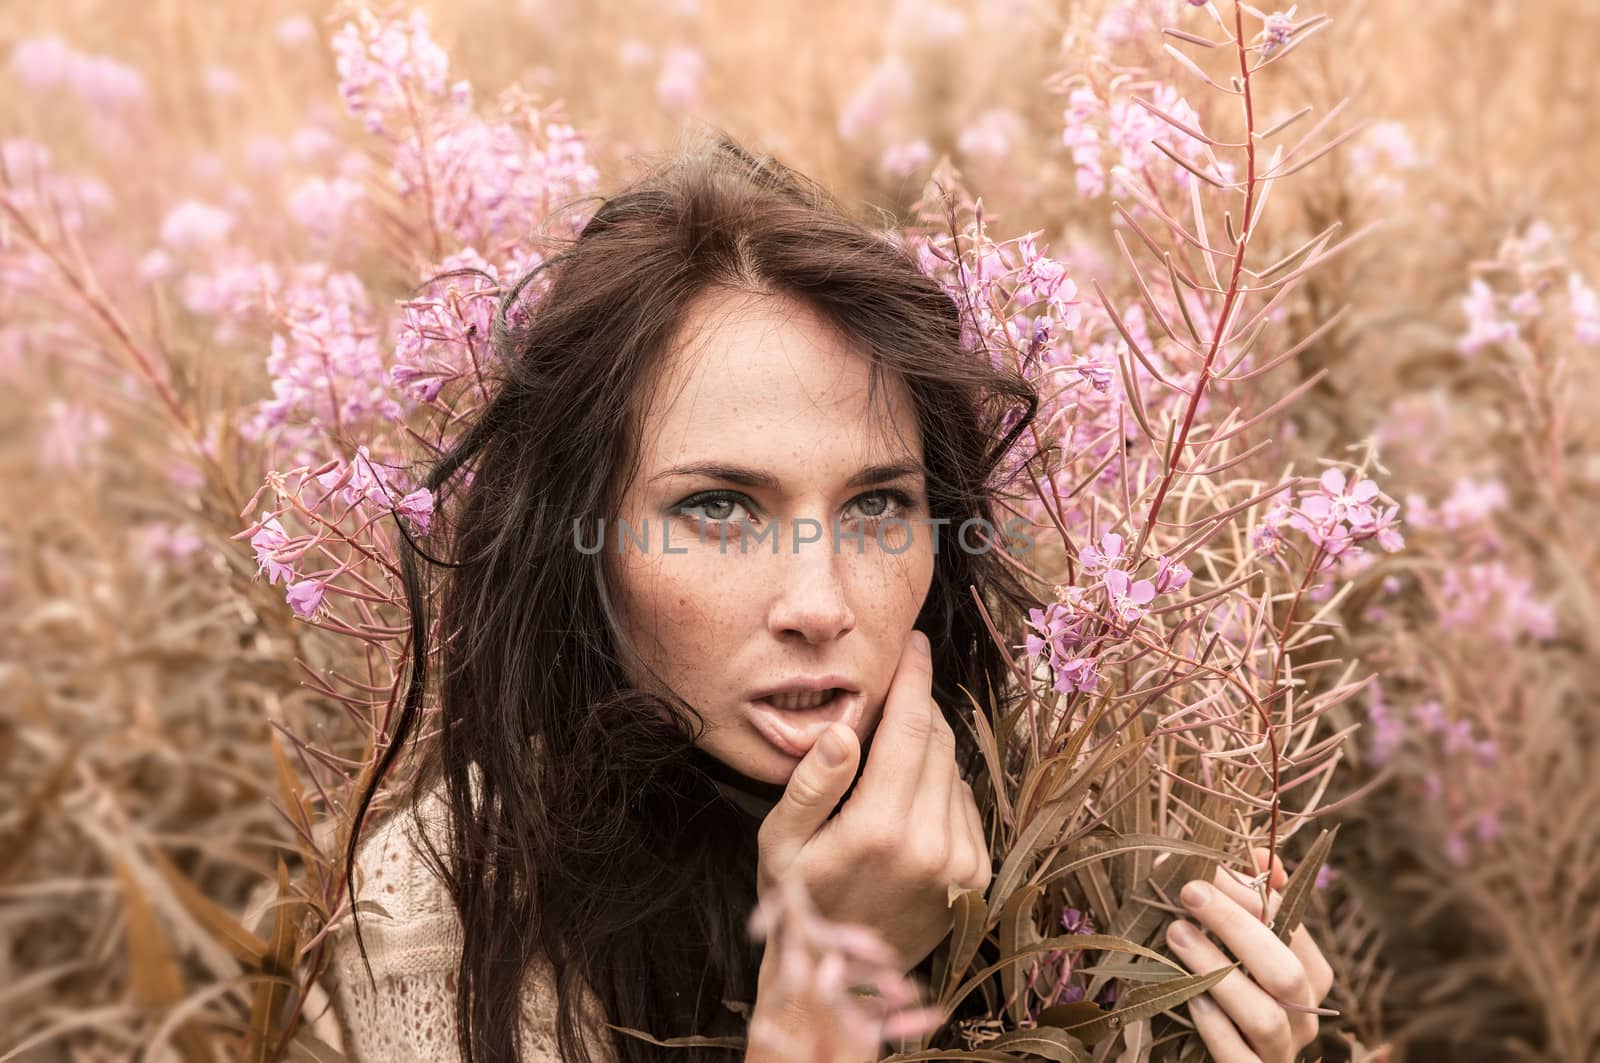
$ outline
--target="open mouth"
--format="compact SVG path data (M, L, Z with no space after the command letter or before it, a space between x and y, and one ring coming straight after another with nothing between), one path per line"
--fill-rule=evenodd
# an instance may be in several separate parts
M838 695L846 693L843 688L834 687L823 691L798 693L787 693L769 696L760 700L784 711L789 711L819 708L831 702Z
M838 688L828 690L803 694L784 694L752 700L749 714L752 725L776 748L790 756L798 758L804 757L826 729L835 722L843 722L854 730L860 722L865 698L861 693Z

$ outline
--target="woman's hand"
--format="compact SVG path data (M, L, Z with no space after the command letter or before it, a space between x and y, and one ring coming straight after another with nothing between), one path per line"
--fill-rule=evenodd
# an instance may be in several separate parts
M836 818L827 818L853 781L862 749L855 733L835 724L798 764L781 798L765 818L758 833L758 890L764 892L785 876L799 876L818 913L835 922L859 924L875 929L904 961L904 971L914 968L951 929L948 889L952 883L968 889L985 889L992 876L992 862L971 788L960 776L954 758L955 736L931 696L932 668L926 635L913 630L898 664L859 784ZM826 759L831 751L840 754L836 763Z
M1188 1012L1216 1063L1293 1063L1299 1050L1317 1037L1318 1015L1283 1007L1278 1000L1316 1007L1328 993L1333 979L1331 968L1303 925L1297 928L1286 945L1262 922L1260 899L1253 888L1241 882L1232 871L1219 867L1209 891L1194 889L1205 884L1199 879L1187 884L1180 895L1187 909L1233 953L1231 958L1192 924L1177 920L1168 927L1167 941L1178 957L1195 974L1216 970L1238 959L1242 964L1206 993L1188 1000ZM1268 915L1275 916L1282 899L1280 891L1288 876L1275 856L1269 881ZM1258 868L1262 866L1268 850L1259 848L1252 850Z

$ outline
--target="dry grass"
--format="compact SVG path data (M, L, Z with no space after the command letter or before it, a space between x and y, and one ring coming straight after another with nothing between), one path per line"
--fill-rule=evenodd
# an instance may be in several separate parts
M1366 175L1338 161L1296 186L1280 240L1341 217L1351 229L1382 215L1389 226L1361 251L1320 273L1295 314L1308 323L1352 303L1346 322L1303 357L1298 372L1332 371L1299 407L1300 447L1323 455L1392 421L1394 401L1438 388L1447 397L1431 463L1398 443L1383 452L1394 496L1421 489L1436 503L1455 473L1498 474L1513 492L1504 531L1558 605L1563 636L1549 645L1504 650L1463 637L1436 639L1420 590L1388 624L1352 625L1349 649L1415 687L1443 684L1452 704L1505 719L1508 757L1495 777L1519 809L1505 837L1462 877L1441 856L1442 832L1403 784L1429 770L1420 760L1348 811L1334 859L1345 884L1327 941L1344 967L1346 1031L1416 1059L1483 1058L1484 1048L1576 1061L1593 1044L1596 857L1582 811L1600 799L1592 765L1600 579L1586 531L1596 520L1600 428L1573 397L1593 393L1596 359L1588 350L1545 405L1520 403L1483 363L1468 369L1453 351L1470 264L1492 255L1507 230L1543 217L1566 239L1573 265L1597 275L1600 208L1589 187L1600 149L1588 133L1600 10L1582 0L1413 3L1357 0L1344 6L1314 61L1286 66L1297 93L1326 105L1351 93L1353 114L1405 122L1428 161L1393 205L1365 198ZM273 803L283 801L270 725L348 743L341 716L303 688L296 658L320 668L350 653L291 620L278 590L256 582L238 516L260 477L229 454L204 483L185 480L175 433L137 381L99 355L103 330L85 327L0 364L0 461L9 500L0 507L0 760L6 784L0 815L0 1052L25 1041L24 1059L117 1059L166 1041L187 1059L213 1058L240 1041L266 921L233 932L197 895L237 915L296 840ZM895 119L940 151L955 151L961 129L983 108L1015 107L1029 131L1000 169L965 168L997 229L1102 247L1110 227L1106 202L1079 199L1059 140L1061 100L1041 87L1059 67L1062 34L1092 25L1095 6L965 4L976 33L945 44L914 41L871 5L835 1L767 7L703 0L698 17L674 16L671 4L427 4L438 38L484 99L517 79L563 98L610 183L632 152L669 143L682 118L654 103L650 69L619 73L618 49L626 38L700 46L709 67L698 113L833 186L843 198L907 212L921 185L880 175L875 140L843 141L836 117L858 83L890 47L907 57L917 88ZM208 188L189 152L216 152L224 174L241 174L248 137L292 132L312 105L337 105L332 60L322 46L290 51L271 45L271 27L288 14L326 15L313 5L168 2L140 5L64 1L0 13L0 47L49 31L145 70L154 97L153 129L107 157L76 102L9 92L0 104L0 128L50 144L60 170L90 170L115 186L117 242L144 248L177 188ZM140 331L163 336L178 358L177 391L198 408L222 411L263 394L264 368L162 299L132 299L121 306ZM108 429L78 469L42 464L38 442L62 396L101 409ZM200 539L187 558L149 558L139 528L151 521L183 525ZM1515 448L1543 430L1566 460L1560 491ZM228 63L248 87L241 98L221 101L202 91L202 67ZM0 324L42 314L0 284ZM275 217L246 222L258 247L286 240ZM1115 270L1088 260L1079 281ZM1371 778L1358 763L1348 785Z

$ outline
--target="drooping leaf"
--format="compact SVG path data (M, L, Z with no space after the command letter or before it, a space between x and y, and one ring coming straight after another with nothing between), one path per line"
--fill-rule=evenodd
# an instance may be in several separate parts
M1029 1029L1013 1030L988 1043L988 1047L1021 1051L1062 1063L1089 1063L1091 1057L1082 1041L1064 1031L1042 1025Z

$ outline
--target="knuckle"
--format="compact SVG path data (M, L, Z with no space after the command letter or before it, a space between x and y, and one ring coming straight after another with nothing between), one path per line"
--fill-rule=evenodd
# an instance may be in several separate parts
M881 825L873 825L862 830L855 840L855 848L868 860L882 860L894 856L900 847L900 841L894 832Z
M907 866L911 872L921 879L927 879L941 876L950 865L950 848L948 842L942 839L926 839L911 847L907 854Z
M1280 1007L1273 1006L1263 1012L1251 1011L1240 1024L1247 1037L1256 1044L1265 1048L1287 1051L1293 1046L1292 1033L1286 1011Z
M932 715L927 711L910 710L902 720L902 726L905 732L916 741L924 741L929 739L934 730Z
M813 807L823 801L826 796L825 788L808 772L797 772L791 779L787 787L787 794L791 800L805 807Z
M1282 1000L1286 1000L1296 1003L1304 1003L1310 994L1310 987L1304 970L1297 962L1286 966L1274 966L1259 979L1262 985L1268 992Z

